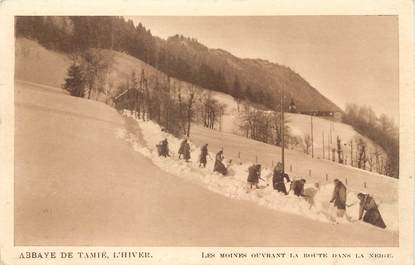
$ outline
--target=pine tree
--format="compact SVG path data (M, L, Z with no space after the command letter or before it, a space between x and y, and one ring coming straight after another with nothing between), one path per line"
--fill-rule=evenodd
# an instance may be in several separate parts
M68 68L67 75L68 76L65 80L64 88L69 91L72 96L80 97L84 97L85 80L84 75L80 66L74 63Z

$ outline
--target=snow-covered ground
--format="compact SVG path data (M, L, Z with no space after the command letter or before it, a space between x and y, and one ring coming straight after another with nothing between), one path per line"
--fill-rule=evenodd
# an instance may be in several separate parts
M383 149L376 145L371 140L355 131L351 126L343 123L318 117L313 117L313 127L314 151L315 157L329 159L329 150L337 147L337 136L340 139L344 157L346 164L350 164L351 155L355 165L357 160L357 140L362 139L367 145L367 153L369 157L375 152L375 148L377 148L378 152L385 157ZM307 115L287 113L287 118L289 121L289 126L292 133L299 136L303 139L307 136L311 136L311 116ZM375 159L374 154L371 158ZM369 165L367 162L367 166L369 169ZM324 153L323 150L323 145L324 147Z
M357 159L357 144L360 138L367 144L367 151L368 157L372 157L374 164L375 158L374 152L378 152L385 159L386 155L382 148L375 144L371 140L357 132L349 125L336 121L314 116L313 119L313 133L311 133L311 116L297 113L286 113L285 115L290 135L298 137L302 140L303 146L292 147L300 151L304 151L305 145L305 138L313 136L314 157L323 159L332 159L332 154L330 150L337 149L337 139L339 137L344 159L346 164L350 165L352 159L355 166ZM222 118L222 131L242 135L239 130L237 105L235 101L230 95L218 92L214 92L214 98L226 106L224 115ZM337 154L335 154L335 159L337 162ZM369 169L369 162L366 167ZM311 155L311 146L310 148L310 157Z
M66 76L66 70L70 63L69 58L64 54L51 51L46 49L33 40L22 38L16 39L16 78L52 86L59 87L63 84ZM323 158L323 133L325 138L325 144L326 148L325 157L328 158L327 150L328 149L330 126L332 126L332 142L330 146L333 148L336 144L336 136L341 138L345 156L350 164L350 140L360 137L368 143L369 147L369 153L374 153L374 145L366 138L361 136L349 126L339 122L332 122L323 118L314 117L314 149L315 157ZM114 52L114 64L110 75L114 82L112 86L117 87L120 82L129 78L132 72L140 73L144 69L146 73L149 77L160 75L159 71L139 60L131 56L122 53ZM210 91L215 99L226 106L225 112L222 121L222 132L235 133L238 127L237 120L237 105L232 96L216 91ZM310 116L298 114L287 114L291 134L300 136L304 140L305 136L310 134ZM173 79L176 86L184 88L189 87L188 83L178 80ZM43 65L40 71L38 65ZM101 94L100 100L104 101ZM116 95L119 92L113 91Z
M112 108L99 102L68 96L66 92L59 88L18 81L15 85L16 106L15 123L15 160L14 191L14 230L15 244L21 246L44 245L159 246L193 246L250 247L254 246L281 247L340 247L349 246L396 247L399 243L399 232L386 231L361 222L351 225L347 222L335 225L282 211L274 210L262 206L254 201L233 199L207 189L205 184L195 177L190 181L185 179L187 174L178 176L165 172L147 157L135 151L128 142L115 136L115 131L128 135L119 128L124 128L135 135L131 139L138 142L135 147L150 150L144 146L143 129L131 118L124 119ZM253 143L262 151L264 145L230 134L225 139L225 154L228 159L232 143L242 143L251 149ZM196 145L205 140L203 133L210 135L209 150L214 152L216 132L193 127ZM392 186L377 182L378 190ZM377 180L382 178L372 177Z
M264 181L260 182L262 189L250 190L247 186L246 181L248 173L248 167L253 163L247 162L233 163L230 167L230 172L228 176L223 176L217 173L213 172L213 162L209 160L206 168L200 168L198 161L200 151L200 147L190 143L191 147L191 161L187 163L177 158L176 152L179 148L181 140L165 132L162 132L160 127L156 124L152 122L145 122L137 120L142 132L146 145L144 146L139 143L137 136L121 128L116 132L117 136L124 139L130 143L134 149L152 160L155 165L167 172L201 185L210 190L230 198L240 200L248 200L271 209L298 215L323 222L329 222L352 223L357 221L359 207L356 192L350 189L348 193L348 207L346 216L340 219L336 218L335 209L329 202L334 187L331 181L324 183L318 187L312 182L308 182L305 187L305 192L309 197L308 199L300 198L295 196L291 193L287 196L282 195L272 189L272 172L270 167L264 166L261 174ZM380 200L378 204L388 229L394 231L398 231L398 205L396 200L384 201ZM171 157L166 158L158 156L156 146L163 138L168 138L170 151L172 152ZM125 111L124 115L132 117L129 111ZM215 158L214 153L210 152L210 157Z
M66 70L70 63L66 55L46 50L34 41L18 38L16 42L16 78L38 83L17 82L15 90L16 109L14 198L15 204L15 244L20 245L73 245L196 246L330 246L398 246L399 241L398 232L387 231L359 222L351 225L347 220L337 225L327 225L331 218L324 219L324 214L309 213L318 221L312 220L307 215L299 216L297 209L306 209L307 204L298 206L294 215L282 210L260 206L260 202L269 205L274 198L269 197L269 188L241 195L247 197L240 199L232 199L219 191L236 186L233 193L238 195L239 183L245 188L246 171L244 167L228 179L211 175L212 161L208 161L208 167L205 171L192 164L175 161L183 174L166 174L153 159L154 146L135 144L143 152L147 152L147 158L136 152L124 140L115 138L114 130L136 142L136 137L118 128L127 126L113 108L97 102L68 96L60 87L66 75ZM321 182L321 188L318 194L328 198L331 193L330 182L335 177L348 179L348 190L354 193L361 191L371 193L379 203L385 220L391 230L396 230L389 220L397 221L398 180L340 165L326 160L312 159L304 154L290 150L286 154L287 167L291 178L305 176L308 183ZM249 140L230 133L235 116L229 115L228 119L224 118L223 132L214 131L193 125L191 140L196 146L209 143L209 151L215 152L224 146L226 159L232 158L237 163L250 164L258 154L258 162L269 168L279 158L280 148ZM141 73L142 63L130 56L116 53L116 73L119 80L129 76L132 70ZM231 109L237 107L231 96L215 92L214 98L224 98ZM206 182L202 182L198 174L208 173ZM191 154L195 161L199 151L197 146ZM283 198L293 204L297 198L289 196ZM349 207L349 215L355 218L354 207ZM146 74L155 72L147 65ZM311 176L307 176L309 167L313 169ZM348 196L348 204L352 203L353 196ZM293 225L308 229L292 229ZM185 84L176 80L176 85ZM189 171L198 173L190 176ZM368 188L362 188L365 181ZM324 177L327 172L328 182ZM211 183L208 189L206 183Z

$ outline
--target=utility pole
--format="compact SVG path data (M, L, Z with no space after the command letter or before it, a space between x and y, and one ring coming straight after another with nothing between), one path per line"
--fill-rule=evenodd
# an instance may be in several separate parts
M311 140L312 154L312 158L314 158L314 150L313 135L313 113L310 117L311 125Z
M223 111L224 110L220 109L220 118L219 131L221 132L222 131L223 121Z
M344 147L342 148L344 148L342 153L343 155L342 154L343 158L343 162L346 166L347 164L347 154L346 150L347 148L346 149L347 144L345 143L344 142Z
M325 159L325 146L324 141L325 143L324 138L324 132L323 130L322 136L323 150L323 159Z
M329 160L331 159L330 157L332 142L332 121L330 121L329 126L330 124L329 128L330 126L329 131L329 139L330 137L329 144Z
M384 160L382 155L381 157L381 165L380 174L384 174Z
M282 143L281 150L281 156L282 168L282 172L286 173L285 172L285 162L284 151L285 147L284 134L284 96L284 88L282 85L281 90L281 99L280 97L281 113L280 130Z
M328 160L332 159L331 158L330 154L331 150L330 152L331 148L331 147L329 139L327 140L328 144L327 142L328 152Z
M328 145L328 150L327 148L328 156L328 160L331 160L331 147L332 149L329 139L327 139Z
M113 50L113 46L114 40L113 42L114 36L113 36L114 34L114 25L112 17L111 20L111 51Z

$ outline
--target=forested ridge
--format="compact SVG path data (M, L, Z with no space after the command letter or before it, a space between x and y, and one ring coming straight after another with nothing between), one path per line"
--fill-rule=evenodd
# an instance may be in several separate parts
M343 118L343 122L350 125L358 132L367 137L384 149L387 154L387 158L384 165L382 165L382 173L386 175L398 178L399 176L399 130L394 121L394 120L388 117L384 114L382 114L378 117L370 107L366 106L361 106L354 104L347 104ZM358 165L359 168L367 169L364 166L367 161L378 164L378 154L375 153L371 154L365 152L365 146L358 146L360 159L362 161L362 165ZM368 161L372 159L376 161Z
M322 95L298 74L287 67L259 59L241 59L225 51L216 49L210 49L194 39L180 35L171 36L165 40L152 35L151 30L146 28L140 23L135 26L132 20L126 20L122 17L92 16L54 17L27 16L23 17L16 17L16 36L34 39L47 48L71 54L91 48L108 49L126 53L143 61L172 77L195 84L201 87L230 94L239 100L244 99L274 110L279 101L281 90L284 89L287 104L293 97L299 110L320 110L341 111L338 107Z

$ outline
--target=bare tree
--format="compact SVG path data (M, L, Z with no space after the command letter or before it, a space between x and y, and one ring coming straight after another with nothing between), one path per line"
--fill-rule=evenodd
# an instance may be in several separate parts
M332 151L332 161L335 162L335 158L336 150L335 148L332 148L331 153Z
M108 72L111 66L113 61L113 57L109 53L105 53L103 50L97 49L89 49L82 53L81 54L79 59L81 62L81 66L84 73L88 91L88 99L90 99L93 92L98 93L103 91L103 87L107 78Z
M190 135L191 123L193 122L194 116L194 105L196 101L198 94L199 94L197 89L192 84L188 86L187 91L186 111L186 119L185 121L187 126L183 127L185 128L185 134L188 138Z
M367 144L361 137L358 142L358 147L357 145L358 151L358 167L362 169L366 169L367 156L366 154Z
M343 153L341 144L341 140L339 136L337 136L337 149L338 159L338 163L341 163L342 165L343 161Z
M304 150L306 154L309 154L309 152L311 145L311 138L309 134L308 134L304 137L305 149L306 150Z
M369 154L369 156L367 160L367 161L369 165L369 170L372 171L373 171L373 168L374 162L372 154Z
M287 141L285 141L285 147L288 147L290 143L297 147L300 143L299 139L295 139L290 136L289 128L287 124L289 122L288 118L285 122L283 126L281 126L280 121L280 113L272 111L265 111L256 109L246 104L244 104L242 109L239 114L239 120L240 130L244 133L246 137L263 142L268 143L274 144L281 147L282 142L281 135L283 130L286 137Z
M380 162L381 153L378 146L376 144L375 146L374 154L375 158L375 168L376 172L381 173Z
M217 124L221 122L221 117L223 114L225 109L225 105L224 104L220 104L215 98L213 98L212 94L209 90L209 92L204 92L199 96L197 109L200 114L200 118L199 116L200 121L203 125L203 126L211 129L215 129Z

